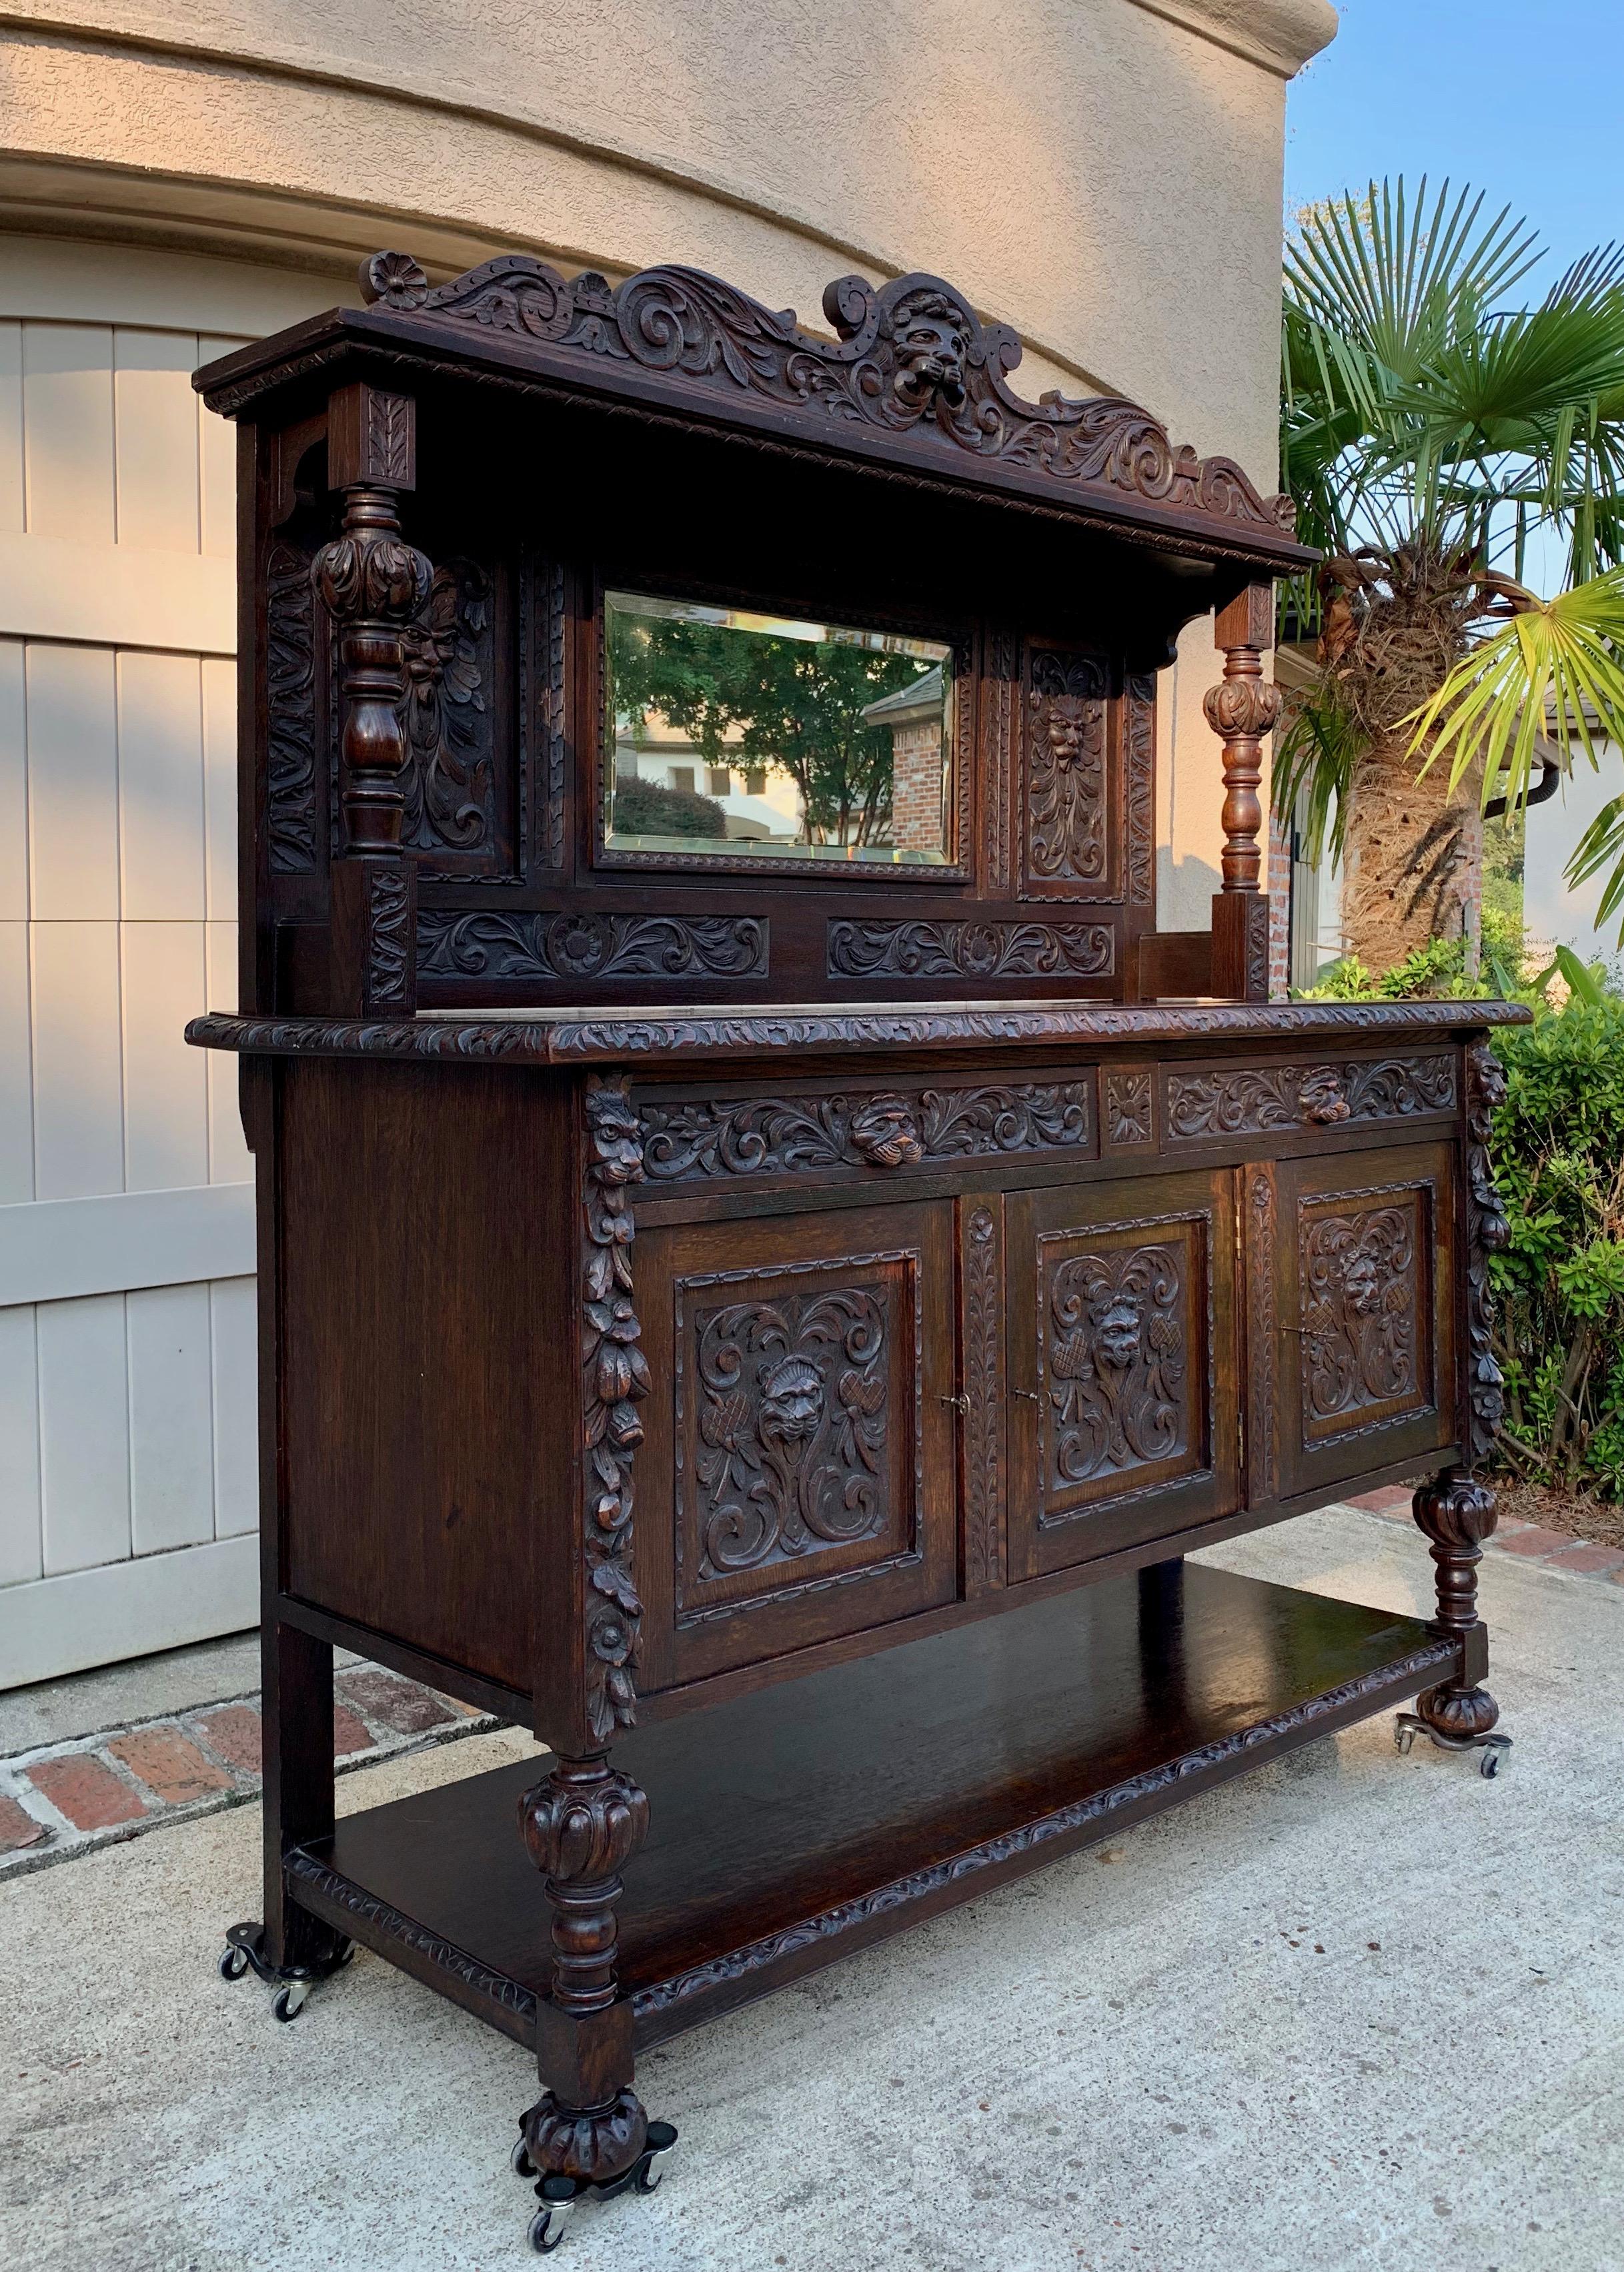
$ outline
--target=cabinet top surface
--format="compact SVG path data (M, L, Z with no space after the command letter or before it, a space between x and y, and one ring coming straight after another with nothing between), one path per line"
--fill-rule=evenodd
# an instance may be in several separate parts
M1531 1013L1520 1004L1484 1000L1248 1005L1210 1002L1129 1006L1062 1002L964 1001L900 1007L885 1004L683 1006L673 1009L540 1009L496 1013L437 1012L406 1019L256 1018L210 1013L187 1026L192 1044L243 1053L572 1065L653 1061L778 1060L796 1053L967 1050L991 1045L1052 1047L1060 1044L1129 1049L1188 1043L1266 1044L1279 1040L1384 1042L1411 1034L1464 1034L1531 1022Z

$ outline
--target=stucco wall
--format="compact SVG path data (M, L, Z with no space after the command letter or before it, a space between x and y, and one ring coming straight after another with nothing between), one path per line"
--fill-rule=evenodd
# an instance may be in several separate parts
M1120 390L1152 407L1179 439L1236 456L1263 488L1273 487L1282 146L1285 80L1336 27L1324 0L45 0L9 10L0 74L0 222L242 250L342 273L359 251L391 240L444 267L514 246L622 272L659 258L695 263L816 320L823 282L841 271L936 270L1027 340L1023 389ZM1181 779L1164 796L1173 835L1163 872L1163 925L1203 924L1216 870L1216 771L1208 740L1184 763L1212 665L1198 626L1164 729Z

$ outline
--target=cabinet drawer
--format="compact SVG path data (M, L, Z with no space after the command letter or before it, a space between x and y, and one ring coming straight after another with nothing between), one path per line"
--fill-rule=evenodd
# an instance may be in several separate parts
M1071 1566L1226 1514L1239 1504L1233 1179L1215 1171L1013 1195L1006 1202L1010 1456L1009 1565L1012 1581Z
M953 1597L957 1576L952 1436L952 1207L943 1201L658 1228L638 1236L634 1268L652 1390L643 1409L647 1439L639 1456L636 1554L645 1611L642 1685L650 1689L685 1682L907 1615Z
M1454 1439L1455 1371L1453 1308L1455 1224L1452 1149L1441 1143L1283 1163L1275 1170L1279 1225L1273 1257L1280 1495L1284 1498L1411 1457L1425 1458Z

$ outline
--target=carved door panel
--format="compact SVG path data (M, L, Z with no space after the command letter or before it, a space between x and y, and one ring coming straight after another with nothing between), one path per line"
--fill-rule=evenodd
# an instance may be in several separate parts
M1404 1460L1426 1458L1454 1439L1453 1154L1441 1143L1280 1164L1275 1171L1278 1199L1272 1267L1278 1330L1274 1368L1280 1497L1287 1498ZM1264 1420L1260 1412L1250 1422L1255 1434Z
M638 1461L637 1567L646 1603L644 1686L682 1683L910 1614L953 1597L957 1579L953 1461L952 1207L940 1204L889 1206L679 1226L639 1235L634 1269L654 1391L643 1408L648 1434Z
M1006 1203L1009 1302L1007 1343L1010 1438L1009 1528L1009 1573L1013 1582L1180 1531L1230 1513L1240 1504L1233 1179L1217 1171L1011 1195Z

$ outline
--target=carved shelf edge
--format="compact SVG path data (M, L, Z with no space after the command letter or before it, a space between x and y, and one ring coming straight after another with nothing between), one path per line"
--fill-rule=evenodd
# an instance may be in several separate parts
M801 330L793 310L772 310L723 280L693 268L662 265L613 286L592 271L568 278L532 255L503 254L435 288L410 254L381 251L361 264L365 311L335 310L287 336L241 349L199 371L195 381L212 410L237 416L273 389L360 350L508 372L510 385L764 435L806 453L879 458L928 481L987 489L1054 512L1194 538L1196 549L1290 569L1318 557L1294 540L1290 500L1261 495L1237 462L1175 444L1149 411L1114 396L1020 398L1007 383L1023 353L1009 326L983 322L966 296L940 277L912 273L876 288L855 274L831 280L822 301L834 339Z
M573 1065L607 1062L772 1058L786 1051L888 1050L953 1050L996 1044L1027 1046L1145 1047L1190 1041L1267 1042L1301 1035L1367 1042L1417 1034L1470 1035L1491 1028L1531 1023L1531 1013L1521 1005L1495 1001L1388 1004L1014 1006L921 1009L822 1006L778 1012L725 1009L659 1016L625 1013L490 1015L460 1012L373 1020L207 1013L189 1022L185 1038L193 1045L250 1054Z

